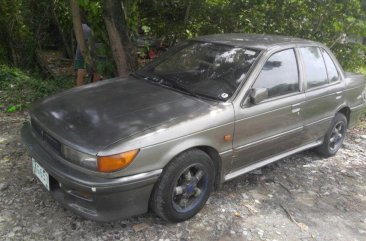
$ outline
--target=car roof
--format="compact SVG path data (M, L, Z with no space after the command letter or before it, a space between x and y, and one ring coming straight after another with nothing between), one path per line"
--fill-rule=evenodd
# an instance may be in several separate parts
M299 38L278 35L256 34L232 33L225 34L217 34L202 36L196 38L193 40L223 44L235 46L251 48L264 49L264 50L276 47L284 46L292 44L306 44L312 46L317 46L321 45L317 42Z

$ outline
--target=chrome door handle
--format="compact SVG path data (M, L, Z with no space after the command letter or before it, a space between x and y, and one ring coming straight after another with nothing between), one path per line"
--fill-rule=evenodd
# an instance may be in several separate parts
M343 91L340 91L336 92L337 97L336 95L336 100L338 100L342 98L342 95Z
M292 110L292 113L299 113L301 109L300 107L301 103L297 104L292 105L291 109L292 108L291 112Z

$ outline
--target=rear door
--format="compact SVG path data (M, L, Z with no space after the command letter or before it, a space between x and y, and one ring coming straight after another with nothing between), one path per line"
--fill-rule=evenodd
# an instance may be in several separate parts
M310 47L300 47L299 52L301 56L302 70L306 91L306 101L303 106L301 114L304 122L305 140L308 142L313 142L317 140L322 140L339 106L343 103L344 99L343 92L344 88L340 73L330 55L322 48L312 46Z
M233 145L234 147L234 157L232 169L234 171L242 168L256 162L295 148L302 144L303 127L300 113L304 99L304 94L301 87L296 53L293 48L289 48L274 53L267 59L258 76L254 82L251 88L268 88L269 98L258 104L251 104L248 97L244 102L244 105L236 108L235 133Z

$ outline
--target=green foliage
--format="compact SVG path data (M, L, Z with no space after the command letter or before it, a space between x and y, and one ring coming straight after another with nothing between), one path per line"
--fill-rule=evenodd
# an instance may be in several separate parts
M280 0L274 1L240 0L154 0L147 1L136 0L120 0L129 30L127 34L133 42L141 35L162 40L167 45L172 45L179 41L201 35L232 32L278 34L306 38L324 43L332 49L346 71L365 71L366 60L365 55L366 48L362 41L348 41L366 36L366 0ZM36 51L45 48L67 49L69 53L74 53L76 44L73 40L72 19L68 0L0 0L0 62L34 71L37 62ZM77 0L93 31L95 42L99 42L101 47L96 51L99 58L97 62L98 70L103 74L105 78L112 77L115 67L112 56L112 52L103 19L103 0ZM17 79L16 83L25 87L26 91L32 91L30 99L43 96L57 89L57 84L28 76L27 81L20 81L26 74L22 71L23 75L11 77ZM17 93L8 86L13 83L5 80L20 70L14 69L4 71L4 64L1 68L0 88L6 88L7 93ZM29 102L28 97L28 92L24 93L18 88L22 101L10 101L15 108L9 108L9 112L22 107L25 102ZM16 98L8 95L9 100ZM4 77L5 71L10 76Z
M366 66L364 65L362 66L361 67L357 69L357 72L362 74L366 76Z
M34 49L35 42L34 39L34 35L28 27L29 20L27 16L29 12L25 5L22 0L1 0L0 5L0 24L1 28L0 37L0 50L3 54L0 55L0 62L11 62L15 64L24 64L32 62L32 54L28 55L21 56L20 52L25 53L30 53L27 51L27 47L31 47L31 49Z
M93 32L93 41L97 43L97 48L92 51L95 52L95 57L98 73L102 74L106 78L113 77L114 72L115 68L112 56L111 48L110 48L108 35L104 25L104 21L102 15L103 10L102 7L102 1L98 0L77 0L81 10L85 16L87 20L88 24L91 28Z
M73 79L60 78L49 80L45 80L29 74L17 68L10 67L6 65L0 65L0 89L1 93L0 98L0 107L8 112L13 112L24 109L29 106L32 102L36 100L47 96L58 91L68 88L72 87L73 83Z
M53 12L54 14L53 19L49 19L50 22L54 22L55 25L59 24L60 29L61 33L58 33L64 35L69 43L68 44L72 45L72 33L73 31L72 18L69 5L69 1L61 0L48 0L48 2L52 2L54 3L50 6L53 8ZM48 17L52 18L52 15ZM44 34L48 34L47 32Z
M20 106L18 105L14 105L16 106L11 106L7 108L6 112L11 113L16 112L19 108L20 110Z
M285 0L271 1L239 0L235 1L225 0L206 0L188 1L167 0L163 1L140 1L140 25L151 29L150 34L164 39L169 43L184 39L207 34L232 32L278 34L304 38L322 42L331 47L343 66L348 70L355 70L364 65L366 61L364 56L365 46L359 43L341 41L343 33L349 38L366 36L366 1L356 0L324 0L320 1L306 0Z

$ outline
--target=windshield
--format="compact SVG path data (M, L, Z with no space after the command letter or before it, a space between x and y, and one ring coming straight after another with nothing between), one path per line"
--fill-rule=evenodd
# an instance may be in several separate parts
M150 78L153 81L188 93L194 95L224 101L228 99L232 96L258 56L260 51L256 50L212 43L199 42L189 41L179 47L171 54L160 62L158 62L139 71L139 73Z

